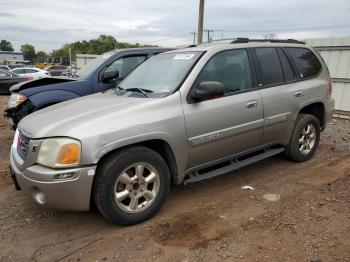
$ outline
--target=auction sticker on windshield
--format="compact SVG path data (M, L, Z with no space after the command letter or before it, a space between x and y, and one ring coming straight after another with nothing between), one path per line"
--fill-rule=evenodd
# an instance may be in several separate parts
M196 54L191 54L185 53L187 54L178 54L172 59L177 60L188 60L192 59L195 55Z

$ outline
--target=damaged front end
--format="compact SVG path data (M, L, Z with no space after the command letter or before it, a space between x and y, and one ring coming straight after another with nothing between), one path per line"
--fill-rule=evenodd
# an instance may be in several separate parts
M9 89L10 93L20 92L21 91L25 89L36 87L40 86L53 84L66 82L70 82L78 80L79 79L76 79L68 77L45 77L47 78L42 78L40 79L22 82L14 85Z
M14 107L8 108L4 111L4 116L9 118L10 120L10 124L11 128L15 130L20 120L29 114L35 111L35 107L32 102L28 99L26 99L26 100Z

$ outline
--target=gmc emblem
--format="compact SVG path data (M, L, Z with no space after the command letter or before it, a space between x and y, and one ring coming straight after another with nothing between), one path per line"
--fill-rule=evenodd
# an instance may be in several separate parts
M25 147L25 143L23 139L20 137L18 139L17 147L22 151L24 151Z

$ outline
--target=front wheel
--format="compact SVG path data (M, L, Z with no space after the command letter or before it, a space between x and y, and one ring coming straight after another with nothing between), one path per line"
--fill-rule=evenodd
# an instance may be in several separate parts
M293 161L300 162L305 161L311 158L315 152L318 146L320 138L320 124L317 118L312 115L300 114L297 119L290 141L286 149L286 157Z
M108 220L113 223L124 225L130 225L142 222L152 217L160 208L164 202L170 187L170 176L168 168L163 158L157 153L149 148L141 147L131 147L110 156L106 159L98 170L95 178L93 191L95 203L101 214Z

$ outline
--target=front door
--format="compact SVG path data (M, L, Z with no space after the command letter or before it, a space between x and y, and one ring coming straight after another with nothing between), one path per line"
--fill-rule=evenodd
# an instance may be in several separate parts
M219 161L227 157L253 148L259 146L261 140L263 129L263 108L261 95L259 90L253 85L252 76L247 50L243 49L236 49L218 53L213 56L203 68L194 85L204 81L217 81L223 83L225 90L225 96L196 103L183 102L183 107L188 139L190 146L190 162L191 168L210 162L217 160Z

